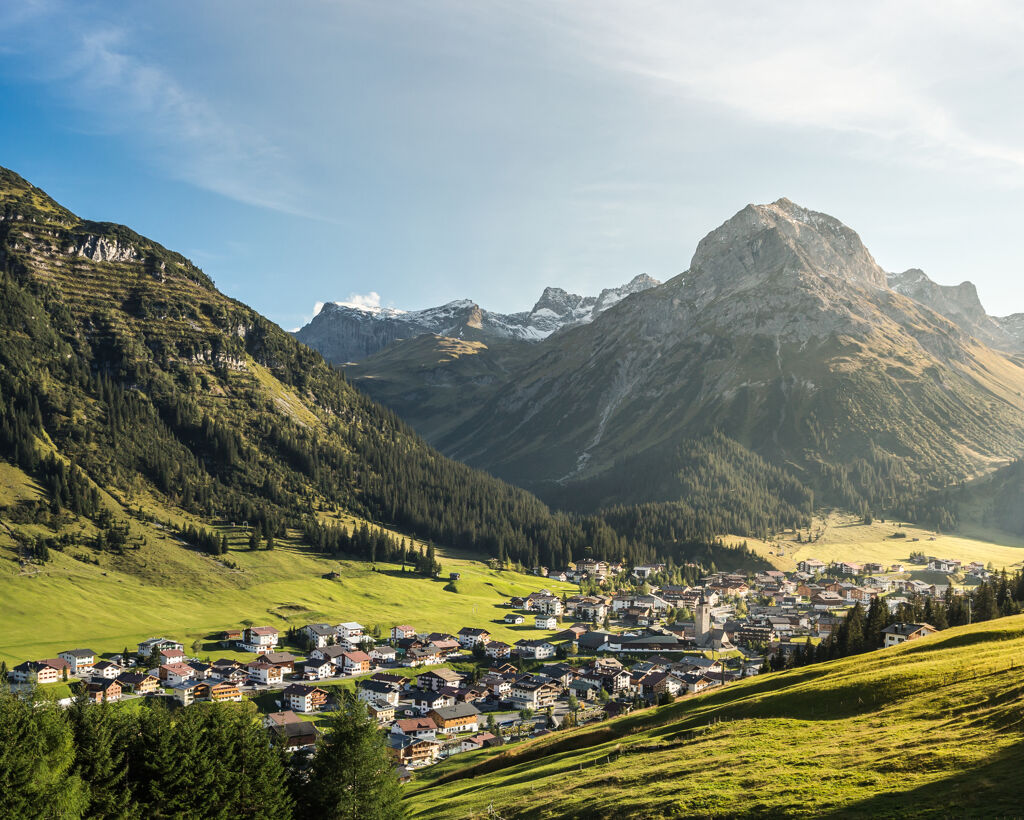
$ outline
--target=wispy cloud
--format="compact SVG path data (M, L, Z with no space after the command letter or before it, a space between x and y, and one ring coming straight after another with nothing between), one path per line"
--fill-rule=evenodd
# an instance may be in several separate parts
M1024 183L1024 151L1019 146L1021 116L1007 105L996 128L974 122L972 106L979 93L998 101L1000 70L1022 70L1019 43L1024 30L1024 7L1008 2L883 3L871 2L843 5L802 2L786 4L712 4L649 2L625 6L603 0L564 5L554 14L539 14L576 48L577 55L601 68L630 76L667 104L694 102L721 107L760 124L848 133L872 138L901 160L931 164L984 163L1018 172ZM963 70L972 63L984 70Z

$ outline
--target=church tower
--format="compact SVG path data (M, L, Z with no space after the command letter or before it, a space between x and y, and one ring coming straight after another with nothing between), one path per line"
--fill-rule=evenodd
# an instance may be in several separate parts
M702 595L695 608L694 620L695 632L695 640L699 646L705 642L710 632L711 626L711 608L707 603L703 595Z

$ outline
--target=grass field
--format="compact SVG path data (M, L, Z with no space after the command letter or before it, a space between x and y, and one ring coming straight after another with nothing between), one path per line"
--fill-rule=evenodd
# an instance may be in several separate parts
M246 532L241 528L225 528L231 548L225 557L234 567L184 546L169 531L139 517L129 518L124 511L138 506L178 525L184 518L134 497L129 505L107 495L106 502L131 528L131 539L146 542L141 548L116 557L76 543L62 551L52 550L49 562L20 567L11 534L0 525L0 659L12 664L81 646L103 653L114 653L147 637L166 635L190 645L218 630L248 622L286 628L320 620L334 622L353 620L387 629L400 622L426 630L455 632L463 626L486 626L497 638L507 640L551 635L527 625L515 627L500 622L506 611L498 606L509 597L547 588L558 593L578 591L575 586L508 571L494 571L472 557L438 550L443 580L435 581L407 572L395 565L340 561L317 555L292 539L280 539L275 550L248 551ZM7 503L36 495L31 481L18 470L0 462L0 498ZM457 593L444 589L450 571L461 572ZM14 525L23 533L53 534L32 525ZM228 654L216 646L204 645L203 653ZM88 524L74 523L83 536L88 535ZM341 576L337 581L321 577L333 570Z
M819 539L811 543L797 542L795 533L781 534L773 542L729 537L726 542L747 541L749 547L772 562L778 569L793 570L801 559L814 558L824 561L843 560L858 562L878 562L888 566L894 563L907 563L911 551L967 562L979 561L986 565L990 562L998 569L1005 567L1009 570L1019 568L1024 560L1024 540L998 531L973 529L969 534L940 534L902 522L876 521L869 525L850 515L832 513L824 517L815 517L810 532L821 531ZM897 531L906 533L906 538L891 538L892 534Z
M951 630L895 648L755 679L597 726L559 733L506 750L478 752L425 774L408 788L408 808L415 817L483 818L488 816L548 818L713 817L971 817L1020 816L1019 779L1024 766L1024 615Z

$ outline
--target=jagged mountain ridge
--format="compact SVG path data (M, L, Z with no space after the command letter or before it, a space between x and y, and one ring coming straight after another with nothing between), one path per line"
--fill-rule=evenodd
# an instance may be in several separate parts
M405 416L446 453L552 497L576 488L576 502L585 499L593 482L602 484L601 502L638 501L629 485L641 476L652 500L667 500L677 485L664 456L684 441L717 430L813 483L845 487L856 469L868 473L852 483L873 484L873 498L922 481L933 487L965 477L1024 451L1024 370L1020 361L989 348L938 309L899 293L854 232L835 219L783 199L768 205L749 205L701 241L687 271L602 313L590 323L566 329L538 345L497 379L502 349L476 350L474 355L492 358L486 384L471 356L436 358L428 340L421 340L401 379L391 378L409 343L398 345L350 370L357 383ZM663 473L662 490L651 486L651 464ZM617 487L612 475L633 476ZM472 377L469 407L462 398Z
M457 300L438 307L410 311L340 302L327 302L314 319L295 333L297 339L319 351L327 360L337 364L360 361L399 340L429 334L471 341L493 342L512 341L536 342L547 338L560 329L589 321L627 296L660 284L645 274L640 274L621 287L604 289L598 296L580 296L556 287L547 287L530 311L506 314L485 310L469 299Z
M888 273L888 285L893 289L929 307L954 322L974 337L997 349L1012 352L1024 352L1024 313L1003 317L991 316L985 311L975 285L968 281L952 286L945 286L934 282L921 269L910 269L901 273Z

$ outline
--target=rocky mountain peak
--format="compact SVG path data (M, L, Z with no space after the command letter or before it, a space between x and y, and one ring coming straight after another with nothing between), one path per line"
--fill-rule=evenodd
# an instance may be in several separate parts
M778 277L815 276L840 279L861 287L886 288L886 274L877 264L856 233L834 217L807 209L784 197L772 203L747 206L700 241L691 262L690 272L704 274L717 289L740 290L764 284Z

